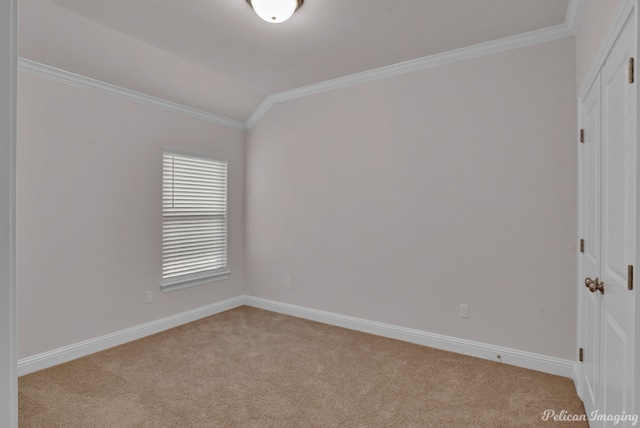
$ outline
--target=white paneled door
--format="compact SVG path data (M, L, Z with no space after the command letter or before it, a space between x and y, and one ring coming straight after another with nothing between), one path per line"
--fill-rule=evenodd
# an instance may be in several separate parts
M581 123L584 134L584 142L580 149L580 232L584 241L580 258L579 295L580 302L579 339L583 354L579 374L579 391L592 427L612 427L612 418L619 417L621 421L615 426L631 427L633 422L623 418L639 410L634 408L634 348L635 296L632 283L634 266L636 259L636 203L637 199L636 114L637 87L635 82L634 61L636 54L636 25L634 14L624 27L612 48L596 80L581 105Z

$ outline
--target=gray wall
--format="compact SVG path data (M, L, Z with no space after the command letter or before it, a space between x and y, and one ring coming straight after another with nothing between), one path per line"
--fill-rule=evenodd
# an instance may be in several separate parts
M574 359L576 326L576 130L575 49L573 37L276 104L249 133L247 139L247 294L366 319L568 359ZM458 318L458 304L470 304L470 320ZM292 277L293 289L285 289L285 277Z
M166 317L244 294L244 131L235 130L20 72L18 91L18 157L17 222L19 358L26 357ZM161 275L161 193L163 147L175 148L229 160L229 246L231 279L165 294L159 291ZM154 303L145 304L146 290L154 290Z

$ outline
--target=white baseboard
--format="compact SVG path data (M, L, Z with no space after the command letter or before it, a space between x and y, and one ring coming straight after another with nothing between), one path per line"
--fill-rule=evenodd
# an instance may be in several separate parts
M60 364L191 322L228 310L245 305L310 320L372 334L498 362L498 354L502 363L570 378L576 379L576 367L573 361L462 339L356 318L250 296L239 296L224 301L102 336L18 360L18 376L24 375Z
M245 305L332 325L417 344L498 362L497 356L500 355L500 361L506 364L575 379L575 365L573 361L503 347L416 330L327 312L250 296L245 296Z
M154 334L228 310L244 305L245 297L240 296L175 315L95 338L18 360L18 377L98 352L116 346Z

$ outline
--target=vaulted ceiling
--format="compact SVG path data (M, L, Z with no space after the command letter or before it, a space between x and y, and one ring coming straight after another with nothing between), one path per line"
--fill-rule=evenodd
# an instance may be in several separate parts
M19 56L64 70L243 122L247 121L251 115L269 95L387 66L521 34L566 25L570 0L307 0L288 22L271 25L258 18L244 0L20 0Z

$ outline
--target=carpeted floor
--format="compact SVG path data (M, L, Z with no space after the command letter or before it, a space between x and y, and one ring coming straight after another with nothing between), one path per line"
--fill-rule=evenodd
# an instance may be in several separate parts
M584 409L571 380L555 376L357 332L247 307L241 307L180 327L23 377L19 378L19 427L110 427L470 427L587 427L587 422L554 422L541 420L546 409L584 415Z

